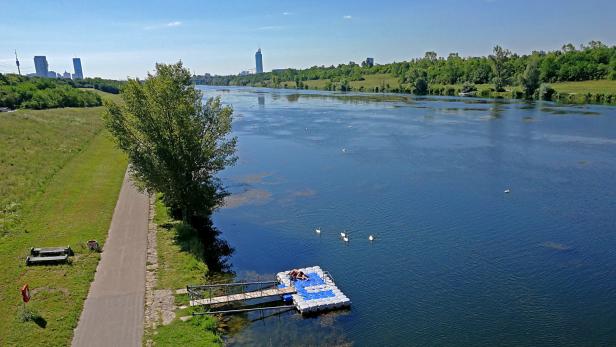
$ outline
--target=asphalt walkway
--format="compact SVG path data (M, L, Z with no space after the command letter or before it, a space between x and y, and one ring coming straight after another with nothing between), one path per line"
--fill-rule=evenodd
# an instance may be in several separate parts
M97 270L89 292L72 342L72 346L142 346L144 310L147 235L148 221L148 198L146 194L139 193L126 173L115 209L108 235Z

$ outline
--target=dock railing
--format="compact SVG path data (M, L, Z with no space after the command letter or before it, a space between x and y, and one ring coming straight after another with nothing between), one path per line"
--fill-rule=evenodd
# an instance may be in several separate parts
M265 291L270 291L275 288L278 283L276 280L271 280L267 281L238 282L230 283L221 283L205 285L190 285L186 288L191 301L192 302L202 302L207 301L206 299L218 297L234 297L233 301L248 300L253 298L265 296L268 293ZM214 302L217 303L226 303L224 302Z

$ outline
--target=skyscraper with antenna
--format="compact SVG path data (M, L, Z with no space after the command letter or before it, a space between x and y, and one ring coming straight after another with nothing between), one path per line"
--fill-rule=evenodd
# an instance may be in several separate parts
M16 65L18 70L18 74L21 75L20 67L20 63L18 59L16 50L15 49Z

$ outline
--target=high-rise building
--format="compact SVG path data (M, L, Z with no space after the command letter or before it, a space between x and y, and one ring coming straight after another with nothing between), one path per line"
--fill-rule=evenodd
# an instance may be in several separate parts
M81 62L80 58L73 58L74 74L75 75L73 75L75 79L83 79L83 74Z
M366 57L365 64L366 66L370 67L374 66L374 58L368 57L367 59Z
M263 66L261 49L259 48L255 55L256 63L256 73L263 73Z
M48 72L49 74L48 67L48 63L46 59L46 56L35 56L34 59L35 68L36 72L36 76L43 77L48 77Z
M62 78L67 79L71 79L71 74L69 72L65 71L62 76Z

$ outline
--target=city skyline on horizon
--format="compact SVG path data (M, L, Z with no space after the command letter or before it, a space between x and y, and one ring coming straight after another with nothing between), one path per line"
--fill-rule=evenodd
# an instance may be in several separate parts
M425 51L436 51L440 57L456 51L463 57L489 55L494 45L498 44L516 53L527 54L537 50L556 50L568 42L577 46L597 39L609 45L615 45L616 25L609 14L616 12L616 2L593 0L587 3L548 1L537 4L527 0L512 3L499 0L473 0L462 4L449 0L427 3L416 1L388 0L376 6L368 1L329 3L320 1L309 4L276 2L268 0L255 4L232 1L223 3L185 2L172 7L166 1L157 1L147 8L141 3L121 4L114 0L101 5L69 1L54 5L44 3L32 4L7 3L4 7L6 18L0 25L5 38L0 44L0 72L16 72L14 49L19 55L23 75L34 72L33 55L45 55L55 71L71 71L71 58L78 56L87 61L89 76L118 79L143 76L154 70L155 62L172 63L181 60L195 74L234 75L253 68L255 48L262 47L266 56L265 70L337 65L372 57L380 64L422 57ZM54 15L70 10L75 14L71 21L58 22ZM536 11L526 11L531 4ZM19 13L29 13L27 20ZM44 31L50 38L42 37Z

